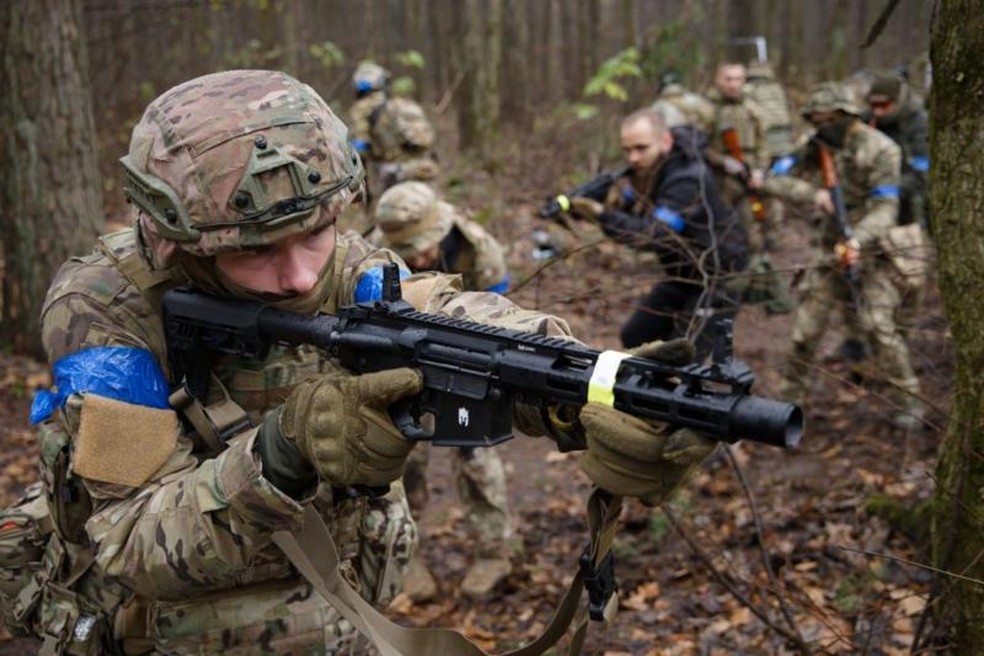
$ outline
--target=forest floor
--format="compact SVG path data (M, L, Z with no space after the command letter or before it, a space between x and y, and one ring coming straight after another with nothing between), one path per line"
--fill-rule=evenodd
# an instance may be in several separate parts
M934 466L951 394L952 353L937 293L932 289L917 327L909 336L913 357L930 409L926 428L902 435L887 428L888 406L872 371L861 385L853 384L844 363L819 361L806 433L794 452L748 443L720 451L664 509L653 510L629 503L615 545L621 609L611 625L591 624L586 652L606 655L775 654L909 654L929 597L930 577L915 535L869 510L872 495L884 495L910 510L932 495ZM448 451L436 448L429 467L431 502L422 518L423 553L440 583L441 592L433 602L416 604L401 595L389 613L405 625L457 627L487 648L502 652L536 636L568 585L585 542L584 505L591 487L578 467L578 454L558 454L549 440L517 438L499 448L506 467L516 539L513 574L486 599L469 600L457 588L472 557L471 541L451 477ZM510 297L521 304L565 316L578 336L594 347L616 347L621 323L659 273L653 260L607 242L549 264ZM36 476L37 445L26 419L32 390L49 382L43 364L0 353L0 501L7 503ZM741 311L735 327L735 351L757 374L755 393L776 396L792 315L768 317L758 306ZM514 282L520 284L542 263L531 260L532 207L514 203L492 228L509 248ZM790 221L782 227L778 263L791 270L809 259L803 225ZM21 640L0 643L0 653L30 653L36 643ZM841 338L836 316L820 350L832 354ZM573 247L596 238L590 227L578 238L557 233Z

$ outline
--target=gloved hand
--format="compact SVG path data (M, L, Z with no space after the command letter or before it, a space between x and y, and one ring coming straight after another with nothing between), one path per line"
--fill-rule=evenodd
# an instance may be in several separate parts
M589 403L580 410L579 421L584 430L587 443L587 451L581 460L581 468L595 485L613 494L638 498L646 505L655 506L667 500L676 488L688 479L702 461L715 450L716 443L688 429L674 429L665 424L643 420L600 404Z
M716 447L716 443L688 429L674 429L666 424L639 419L604 405L589 403L581 409L578 420L584 433L588 449L581 461L581 468L595 484L613 494L637 497L646 505L655 506L666 500ZM691 362L695 356L693 344L684 338L664 342L654 341L629 350L632 355L678 366Z
M599 202L590 198L582 197L575 197L570 199L570 213L575 217L586 220L595 220L605 211L605 207Z
M274 432L269 421L265 422L258 439L271 440L270 432L292 445L309 461L320 478L334 486L383 486L399 478L412 445L393 424L387 411L388 406L399 399L419 393L422 388L421 374L413 369L403 368L360 375L339 371L315 376L299 384L290 394L278 413ZM257 446L262 458L265 450ZM268 470L264 461L264 474Z
M859 242L855 237L848 240L842 240L835 245L834 254L839 266L844 270L849 269L857 265L860 261L861 247Z

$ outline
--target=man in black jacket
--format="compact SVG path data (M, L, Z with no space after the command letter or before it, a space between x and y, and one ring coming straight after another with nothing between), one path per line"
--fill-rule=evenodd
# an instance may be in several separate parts
M658 112L644 108L628 116L621 124L621 144L631 171L610 188L604 198L572 199L572 211L594 217L609 236L636 249L656 252L663 267L664 276L640 302L622 330L621 339L625 347L634 347L653 340L663 340L685 335L697 341L698 355L706 355L710 349L710 340L704 329L711 316L735 316L739 301L724 288L727 277L743 270L748 261L746 236L735 211L724 204L713 175L701 156L705 141L699 131L686 127L668 129Z

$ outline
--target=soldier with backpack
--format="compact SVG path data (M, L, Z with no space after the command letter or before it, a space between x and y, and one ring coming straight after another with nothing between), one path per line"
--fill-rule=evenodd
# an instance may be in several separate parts
M373 198L398 182L409 180L429 181L437 177L439 168L433 149L435 138L433 126L420 105L409 98L392 96L389 92L390 75L387 70L371 62L362 62L353 74L353 85L357 98L350 109L350 118L352 125L352 144L370 165Z

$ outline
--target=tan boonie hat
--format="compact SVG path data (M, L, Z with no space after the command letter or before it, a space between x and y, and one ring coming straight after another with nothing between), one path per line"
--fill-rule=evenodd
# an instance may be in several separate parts
M452 229L454 208L449 204L439 200L433 190L426 184L418 181L407 181L390 187L380 198L376 210L376 222L382 233L385 246L393 250L404 259L427 250L442 240Z

